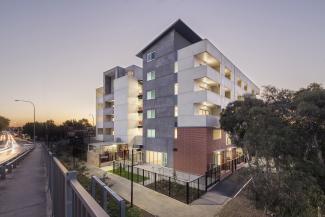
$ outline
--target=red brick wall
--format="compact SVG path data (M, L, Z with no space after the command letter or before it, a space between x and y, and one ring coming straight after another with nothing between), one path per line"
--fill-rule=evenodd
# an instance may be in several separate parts
M175 147L178 151L174 151L174 166L176 170L192 173L194 174L203 175L207 169L209 163L213 162L213 156L212 152L218 149L225 148L226 144L225 139L225 135L226 134L222 133L222 139L217 140L213 140L213 128L199 127L178 127L177 138L175 141Z

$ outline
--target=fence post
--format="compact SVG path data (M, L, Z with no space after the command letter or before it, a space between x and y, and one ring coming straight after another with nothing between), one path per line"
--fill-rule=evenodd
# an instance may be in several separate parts
M125 209L126 211L125 205L125 201L124 200L120 202L120 217L125 217Z
M121 177L122 168L121 165L121 162L119 166L119 171Z
M96 198L96 183L93 176L91 178L91 187L90 191L91 189L91 194L94 199Z
M207 177L208 179L207 175L207 171L205 174L205 191L207 192L208 187L207 186Z
M199 182L200 178L196 179L198 180L197 191L197 198L201 197L200 196L200 191Z
M139 168L137 168L137 181L139 184Z
M115 161L113 161L113 173L115 173Z
M5 179L6 177L6 171L4 166L0 166L0 179Z
M157 174L155 172L154 179L154 187L156 191L156 184Z
M102 206L105 211L107 211L107 207L108 209L107 204L108 204L107 201L107 193L104 187L105 186L101 186L102 196Z
M171 193L171 177L169 177L169 182L168 184L169 194L168 194L170 197Z
M65 178L65 216L68 217L72 217L73 215L73 206L72 208L73 202L72 193L71 182L69 182L73 179L76 179L77 174L76 171L68 171Z
M128 171L128 176L127 174L128 179L130 179L129 176L129 165L126 167L128 168L127 173Z
M143 173L143 176L142 183L144 187L144 169L142 169Z
M189 204L189 184L190 183L186 182L186 203Z

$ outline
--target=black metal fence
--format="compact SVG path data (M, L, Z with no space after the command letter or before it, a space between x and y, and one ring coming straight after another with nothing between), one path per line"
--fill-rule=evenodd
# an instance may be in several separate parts
M136 167L133 168L133 181L149 188L163 194L185 203L188 204L199 198L208 191L209 187L213 186L215 184L220 181L223 176L226 176L232 173L237 169L237 165L247 160L243 156L228 161L224 164L220 165L212 165L210 169L204 175L197 178L193 180L188 181L172 176L165 175L140 168ZM113 173L117 174L127 179L131 180L132 165L122 162L113 162Z

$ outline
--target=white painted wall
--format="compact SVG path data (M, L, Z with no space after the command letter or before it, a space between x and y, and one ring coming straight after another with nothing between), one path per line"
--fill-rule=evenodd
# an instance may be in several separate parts
M213 116L205 116L197 115L194 104L206 102L206 103L221 106L221 108L225 108L230 101L237 100L237 96L241 96L245 93L250 93L254 89L255 93L259 95L259 88L250 80L210 42L206 39L186 47L178 51L178 96L178 127L191 127L195 126L200 127L208 126L215 127L219 127L219 117ZM220 72L218 72L214 69L208 66L203 65L199 66L194 56L203 52L207 52L214 57L220 62ZM204 77L206 77L220 85L220 96L216 93L204 90L198 90L195 80ZM226 67L231 70L232 74L231 79L226 78L224 72ZM231 99L224 97L224 94L227 89L231 91ZM242 80L242 87L237 86L237 79ZM244 92L244 85L246 82L248 86L248 90Z
M114 137L115 141L119 141L127 143L132 146L135 141L135 137L143 133L139 128L138 130L138 124L140 120L138 112L138 97L139 87L138 82L136 78L130 75L125 76L121 77L114 80Z

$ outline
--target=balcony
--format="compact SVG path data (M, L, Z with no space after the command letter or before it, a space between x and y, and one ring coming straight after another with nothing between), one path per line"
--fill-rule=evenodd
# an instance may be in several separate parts
M223 98L219 95L211 91L207 90L199 90L201 91L197 91L193 92L193 103L209 102L210 103L218 105L221 105L222 101L221 98Z
M114 99L114 94L112 93L110 94L108 94L104 95L104 101L113 101Z
M114 136L112 135L105 135L104 133L103 138L103 140L106 141L114 141Z
M112 107L108 108L104 108L103 110L103 114L106 115L113 115L114 113L114 108Z
M141 120L139 121L138 122L138 128L142 128L143 126L143 121Z
M135 136L134 139L134 145L143 145L143 136Z
M143 113L143 107L142 106L138 106L137 111L139 113Z
M110 121L107 121L103 122L103 128L114 128L114 122Z
M219 118L218 116L206 115L194 115L190 116L179 116L178 119L179 126L177 127L185 127L189 126L196 127L220 127Z

